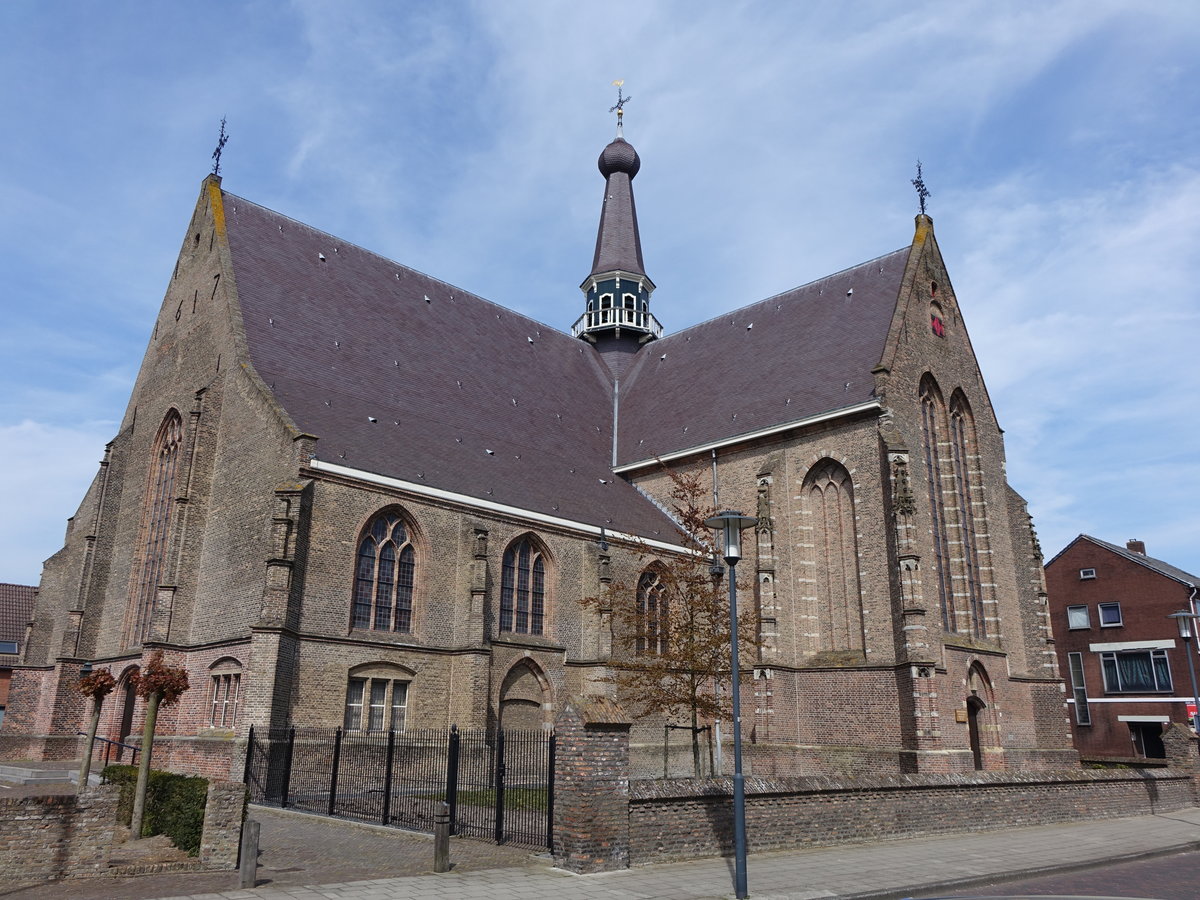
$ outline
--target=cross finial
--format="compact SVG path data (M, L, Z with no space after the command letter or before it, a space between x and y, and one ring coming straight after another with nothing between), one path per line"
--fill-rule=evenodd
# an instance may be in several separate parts
M919 202L920 214L924 215L926 212L926 202L931 195L923 179L922 170L922 164L918 158L917 165L917 178L910 180L917 192Z
M618 101L614 106L610 107L609 113L616 111L617 115L617 136L622 137L622 127L623 109L624 105L632 99L630 96L624 96L622 90L624 82L623 79L613 80L612 84L618 87Z
M220 160L223 149L229 138L225 131L226 119L223 115L220 125L219 139L216 147L212 155L214 162L212 173L214 175L219 175L220 171Z

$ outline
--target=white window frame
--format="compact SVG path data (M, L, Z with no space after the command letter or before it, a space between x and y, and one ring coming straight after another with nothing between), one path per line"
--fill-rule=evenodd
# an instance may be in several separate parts
M385 734L389 731L403 732L406 726L409 684L408 680L382 677L362 676L352 676L348 679L343 721L343 730L348 733L361 734Z
M233 728L236 722L238 709L240 702L240 689L241 673L236 671L216 672L211 677L210 727L219 728Z
M1074 605L1066 607L1068 630L1075 630L1090 629L1090 614L1088 605ZM1082 612L1082 622L1076 620Z
M1160 649L1144 649L1140 650L1110 651L1100 653L1102 674L1106 693L1169 693L1173 691L1173 682L1166 650ZM1118 657L1127 656L1134 653L1145 654L1149 657L1150 667L1155 686L1151 688L1140 687L1136 688L1127 687L1121 681ZM1159 680L1159 668L1156 663L1161 661L1166 680L1165 686ZM1115 676L1116 685L1112 684Z
M1069 652L1068 658L1075 719L1077 725L1089 727L1092 723L1088 702L1082 652Z
M1093 580L1097 577L1095 568L1081 568L1079 571L1079 580Z
M1101 628L1110 628L1123 626L1123 617L1120 602L1117 601L1098 603L1098 617ZM1105 622L1105 613L1106 609L1115 609L1117 616L1117 621L1113 622Z

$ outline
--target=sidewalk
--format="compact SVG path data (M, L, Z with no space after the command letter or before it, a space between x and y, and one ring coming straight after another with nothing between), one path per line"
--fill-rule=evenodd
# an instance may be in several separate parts
M882 900L924 893L950 893L1008 875L1020 877L1181 850L1200 849L1200 807L1155 816L1014 829L997 832L750 855L748 866L750 894L755 898ZM480 900L634 900L640 898L695 900L732 897L732 859L706 859L579 877L549 868L500 869L287 888L267 887L190 896L187 900L249 900L253 898L299 900L411 900L435 896Z

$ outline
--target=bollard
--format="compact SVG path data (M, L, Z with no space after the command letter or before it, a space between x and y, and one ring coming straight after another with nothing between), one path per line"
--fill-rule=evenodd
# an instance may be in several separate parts
M259 821L247 819L244 824L240 848L239 869L239 888L253 888L256 883L259 847L260 827Z
M439 809L435 814L434 821L434 873L442 873L449 871L450 867L449 848L450 816L448 803L442 802Z

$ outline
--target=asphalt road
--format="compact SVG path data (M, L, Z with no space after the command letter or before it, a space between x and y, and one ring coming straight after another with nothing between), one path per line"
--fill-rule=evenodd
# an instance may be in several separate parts
M1197 900L1200 896L1200 852L1190 852L1124 863L1094 867L1075 872L979 887L967 892L949 895L954 898L1034 896L1054 895L1075 897L1132 898L1147 898L1151 900ZM1113 847L1114 854L1120 852L1120 847ZM933 895L920 895L927 898Z

